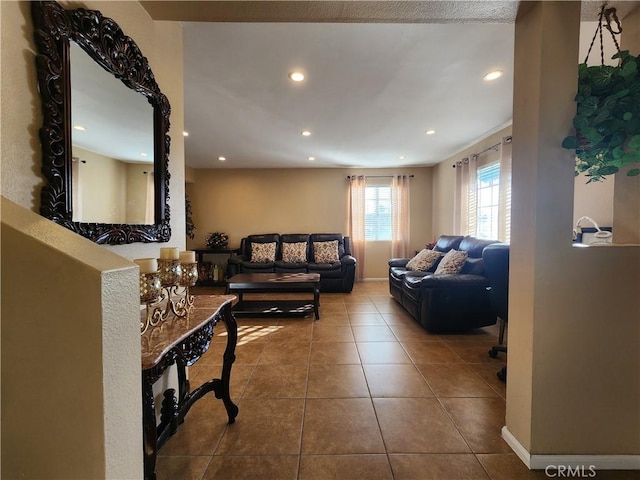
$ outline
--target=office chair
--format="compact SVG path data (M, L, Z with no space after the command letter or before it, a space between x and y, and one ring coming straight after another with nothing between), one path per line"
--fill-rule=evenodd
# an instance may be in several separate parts
M499 344L491 348L488 353L490 357L496 358L500 352L507 352L507 348L504 344L504 335L508 320L508 300L509 278L509 244L502 243L488 245L483 251L483 257L485 272L490 284L490 294L491 304L494 311L500 322L499 340ZM496 374L501 381L506 381L506 365Z

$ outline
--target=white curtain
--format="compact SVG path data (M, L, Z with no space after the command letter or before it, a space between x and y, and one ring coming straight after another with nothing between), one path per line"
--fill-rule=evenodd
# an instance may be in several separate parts
M391 254L392 258L405 258L409 256L410 230L410 177L407 175L398 175L392 177L392 237Z
M349 213L348 217L349 223L349 235L351 240L352 254L356 260L356 279L364 278L365 248L365 189L366 181L364 176L351 176L349 179Z
M477 177L477 167L476 165L477 155L474 155L470 158L465 158L455 164L456 174L455 200L454 211L454 234L459 235L474 235L476 231L476 227Z
M146 172L146 193L145 216L145 224L155 224L154 211L155 197L154 193L155 191L154 172Z
M498 238L505 242L510 242L511 203L511 174L512 152L512 136L502 138L500 166L499 195L499 215Z

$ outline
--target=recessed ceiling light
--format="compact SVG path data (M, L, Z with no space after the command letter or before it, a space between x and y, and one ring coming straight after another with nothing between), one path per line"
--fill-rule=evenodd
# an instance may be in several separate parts
M147 153L143 152L140 152L140 156L145 157L147 157Z
M225 161L226 159L227 158L223 156L219 156L218 159L220 161Z
M84 131L86 130L85 127L84 127L80 125L74 125L73 127L75 130Z
M304 136L310 136L311 134L311 132L307 130L305 130L301 132L301 135Z
M399 156L399 158L398 156L399 160L404 160L405 158L405 156Z
M309 157L308 158L309 161L314 161L315 159L315 157L311 156Z
M483 79L486 81L491 81L499 78L503 75L503 71L501 70L494 70L484 75Z
M296 82L300 82L304 80L305 79L305 75L302 72L298 71L294 71L289 74L289 78L293 81Z
M431 129L429 131L428 129L425 133L428 135L432 135L435 134L435 130Z
M188 137L189 136L189 132L185 131L183 131L183 135L184 137Z

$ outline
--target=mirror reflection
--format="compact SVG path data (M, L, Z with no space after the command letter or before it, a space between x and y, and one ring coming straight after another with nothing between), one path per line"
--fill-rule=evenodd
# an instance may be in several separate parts
M153 109L145 96L128 88L111 74L107 72L74 42L70 42L70 51L72 178L73 221L81 222L143 224L154 224L154 152Z

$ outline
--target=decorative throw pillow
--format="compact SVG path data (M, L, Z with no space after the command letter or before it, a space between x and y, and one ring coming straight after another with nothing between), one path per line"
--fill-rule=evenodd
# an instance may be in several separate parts
M460 272L464 266L469 252L463 251L451 250L445 254L438 266L434 274L456 274Z
M409 261L406 266L407 270L422 271L428 271L436 262L440 258L442 254L440 252L431 250L425 248L422 250Z
M338 240L332 240L334 241L318 242L313 243L315 263L335 263L339 261L338 246Z
M272 242L268 243L251 243L251 262L256 263L267 263L275 261L276 249L276 242Z
M282 247L282 258L283 262L288 263L301 263L306 262L306 254L307 242L301 242L289 243L283 242Z

